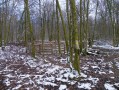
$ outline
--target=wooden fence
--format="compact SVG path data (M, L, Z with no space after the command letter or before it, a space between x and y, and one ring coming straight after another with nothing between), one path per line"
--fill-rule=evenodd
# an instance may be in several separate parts
M44 41L42 44L42 41L36 41L35 43L36 53L38 53L42 55L56 54L59 54L58 43L55 41ZM66 50L65 46L65 42L63 40L62 42L61 40L60 45L61 54L65 54Z

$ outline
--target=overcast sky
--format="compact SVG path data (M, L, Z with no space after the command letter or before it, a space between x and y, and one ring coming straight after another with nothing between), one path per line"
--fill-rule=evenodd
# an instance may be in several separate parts
M65 3L66 0L59 0L59 2L62 8L65 8L66 4L66 1Z

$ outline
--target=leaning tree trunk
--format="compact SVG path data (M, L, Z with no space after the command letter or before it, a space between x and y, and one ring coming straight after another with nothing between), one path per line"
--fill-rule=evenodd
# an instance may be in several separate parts
M61 19L63 28L64 35L66 47L67 53L68 51L68 41L66 33L66 25L65 25L62 13L59 2L60 1L56 0L56 4L58 8Z

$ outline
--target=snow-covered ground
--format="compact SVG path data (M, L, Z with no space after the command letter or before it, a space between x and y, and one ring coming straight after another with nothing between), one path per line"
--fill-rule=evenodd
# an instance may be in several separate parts
M112 46L110 42L102 41L95 41L94 45L92 46L94 47L98 47L102 48L107 49L119 50L119 47L116 47Z
M111 82L111 78L115 79L116 77L114 76L115 72L112 70L113 66L113 63L109 61L105 62L103 57L99 57L95 59L87 57L88 58L83 57L81 62L85 61L87 63L83 63L81 66L81 72L79 76L75 70L71 71L72 70L68 67L64 67L60 65L55 65L57 64L52 63L47 59L49 58L43 58L39 56L36 56L36 58L34 58L29 55L25 54L26 48L25 48L21 46L15 46L11 45L13 46L6 46L4 51L3 52L0 47L0 51L0 75L4 75L5 79L4 78L3 82L8 88L6 89L11 90L16 90L20 89L27 90L43 90L47 89L60 90L68 90L83 89L90 90L97 87L101 81L100 75L104 76L109 75L109 80L107 79L103 85L104 88L108 90L118 90L114 87L116 84L117 88L119 85L119 81L115 82L114 82L111 84L107 82ZM61 64L66 64L67 58L62 58L56 59L54 60L61 61ZM117 63L114 65L118 68L119 68L119 64L118 59L113 60ZM107 65L109 69L105 69Z

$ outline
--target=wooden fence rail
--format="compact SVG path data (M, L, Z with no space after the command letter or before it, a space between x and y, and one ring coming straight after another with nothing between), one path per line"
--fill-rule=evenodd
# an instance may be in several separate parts
M42 55L47 55L51 54L49 55L55 54L59 54L58 45L59 44L55 41L44 41L42 44L42 41L36 41L35 43L36 53L38 53ZM60 44L61 54L65 54L66 50L65 46L65 42L63 41L61 41Z

